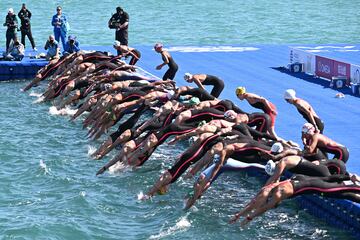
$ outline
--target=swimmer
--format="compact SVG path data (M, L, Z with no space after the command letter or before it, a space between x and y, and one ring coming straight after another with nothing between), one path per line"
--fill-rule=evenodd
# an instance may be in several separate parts
M323 152L334 154L334 157L333 157L346 163L349 158L349 154L348 149L344 146L336 142L324 135L316 131L315 127L310 123L305 123L302 128L302 132L305 138L307 139L306 142L307 143L304 147L305 151L305 153L310 155L314 153L317 148Z
M163 63L157 66L156 65L156 70L161 70L163 66L168 65L169 68L164 75L162 79L165 80L169 79L174 81L175 75L178 69L178 65L176 63L173 59L173 58L168 51L163 49L163 45L160 43L156 43L154 46L154 50L158 53L160 53L162 57Z
M291 179L271 184L262 188L258 194L246 205L244 209L238 212L230 219L229 223L235 223L242 215L244 218L240 225L243 226L247 224L255 218L261 215L267 211L279 205L283 200L305 194L320 194L326 197L341 199L347 199L355 202L360 203L360 189L359 185L360 180L358 176L354 175L335 175L324 177L312 177L301 175L294 175Z
M255 108L260 109L265 113L269 115L271 119L271 122L269 132L274 137L278 138L276 133L275 132L275 122L277 114L277 111L276 106L265 98L255 94L246 92L246 91L245 87L238 87L236 90L236 96L241 100L246 100L251 106Z
M324 124L312 107L308 102L300 98L296 97L296 93L294 89L289 89L285 91L284 96L285 101L295 106L297 110L303 117L308 123L310 123L315 126L315 131L320 131L318 132L323 133L324 128Z
M141 57L141 53L137 49L129 47L126 45L120 45L122 44L118 41L115 41L113 47L119 52L117 53L121 52L120 53L119 57L123 57L128 58L126 57L131 57L130 62L129 60L129 65L135 65L140 58Z
M206 74L195 74L185 73L184 78L188 83L190 83L194 82L198 87L199 88L205 90L204 86L202 85L212 85L213 87L212 91L209 93L216 98L218 98L224 88L224 81L219 78L215 76Z

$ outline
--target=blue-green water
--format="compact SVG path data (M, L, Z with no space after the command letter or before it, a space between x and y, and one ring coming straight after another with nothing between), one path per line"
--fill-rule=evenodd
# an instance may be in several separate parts
M50 105L33 103L37 98L18 91L26 82L0 83L0 114L1 118L0 139L0 158L2 165L0 169L0 236L5 239L185 239L193 238L200 239L350 239L349 234L333 228L296 207L294 201L289 201L255 221L246 230L227 224L228 218L254 195L260 182L255 178L237 174L224 175L192 210L187 212L182 210L182 198L193 183L180 181L172 186L170 193L147 202L137 202L137 194L151 185L164 169L175 160L168 156L177 156L187 145L172 149L165 145L160 147L149 162L135 172L129 171L116 175L107 174L101 177L95 177L95 172L104 163L91 160L88 156L88 148L98 146L100 142L89 141L85 137L86 131L81 129L81 122L69 123L68 118L49 114ZM126 1L123 6L130 15L130 45L150 45L158 41L173 45L236 44L267 43L359 43L359 12L356 8L360 1L279 1L275 3L271 1L159 1ZM69 18L73 33L86 45L105 45L113 43L114 33L107 28L107 22L117 3L112 1L26 1L33 14L33 31L37 45L43 45L47 36L52 32L50 21L56 5L60 2ZM4 19L7 7L12 7L18 11L22 1L0 0L0 20ZM4 38L0 37L0 45L4 47ZM42 92L39 88L31 93Z

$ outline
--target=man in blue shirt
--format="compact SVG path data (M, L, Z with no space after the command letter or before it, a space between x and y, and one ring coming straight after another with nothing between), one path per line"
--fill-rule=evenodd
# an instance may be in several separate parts
M80 51L79 42L77 41L75 36L74 35L70 35L68 38L68 41L66 42L65 47L63 53L64 56Z
M57 9L57 13L53 16L52 21L52 26L54 26L54 33L55 39L58 43L60 39L60 37L63 47L63 49L65 49L66 37L68 29L67 30L68 25L66 16L62 13L62 9L61 6L58 6Z

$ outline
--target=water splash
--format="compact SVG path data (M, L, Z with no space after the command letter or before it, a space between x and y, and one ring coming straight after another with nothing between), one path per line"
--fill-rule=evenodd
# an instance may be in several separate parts
M58 110L55 106L51 106L49 109L49 114L52 115L69 115L71 116L75 114L77 110L69 108L68 106L64 108Z
M45 174L49 174L49 172L50 170L44 162L43 160L40 160L39 163L40 168L43 169Z
M156 235L152 235L148 238L151 239L161 239L168 236L177 234L177 233L186 231L191 225L191 223L187 218L190 213L187 213L187 214L179 219L178 220L175 225L170 227L166 230L162 231L160 231L160 233Z
M88 148L87 154L89 158L90 157L96 152L96 149L97 151L96 147L90 145L87 146Z
M149 196L145 194L141 191L137 196L137 199L140 200L145 200L149 199Z
M128 165L123 164L123 163L119 161L116 163L108 169L109 173L112 174L117 174L124 171L128 170L132 170L131 169Z
M44 101L45 97L40 94L40 96L35 96L38 98L31 103L35 104L40 103ZM30 95L31 97L31 94Z

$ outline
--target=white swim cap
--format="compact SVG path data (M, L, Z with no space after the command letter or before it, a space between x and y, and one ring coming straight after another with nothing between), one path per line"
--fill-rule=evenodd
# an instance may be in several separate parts
M277 142L273 144L271 148L271 152L274 153L279 153L283 152L284 149L282 144L279 142Z
M196 136L191 136L188 141L191 146L193 144L197 141L198 137Z
M296 93L294 89L289 89L285 91L284 95L284 99L287 100L295 99L296 97Z
M115 42L114 40L114 46L117 47L118 47L122 44L120 42L116 40Z
M276 165L274 161L270 160L269 160L265 166L265 171L268 175L272 175L274 174Z
M233 119L235 119L237 115L237 113L233 110L229 110L224 113L224 118Z
M192 78L192 74L188 73L185 73L184 78L186 81L187 81Z
M13 8L9 8L8 11L8 13L12 13L13 15L14 11Z
M172 98L175 93L173 90L169 90L167 93L167 95L166 95L169 100Z
M315 127L310 123L305 123L302 128L302 132L306 134L314 134L315 132Z
M220 155L219 154L215 154L213 157L213 161L214 163L218 163L220 160Z

